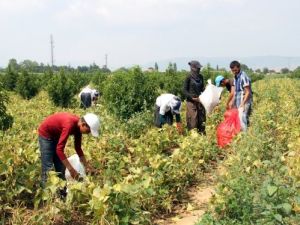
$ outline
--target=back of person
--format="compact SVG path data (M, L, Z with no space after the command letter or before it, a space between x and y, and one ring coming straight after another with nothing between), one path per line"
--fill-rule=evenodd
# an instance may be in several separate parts
M160 95L159 97L157 97L156 101L156 105L159 107L161 107L165 105L168 105L169 102L172 102L170 101L176 97L176 96L172 94L164 94ZM165 111L168 111L170 110L170 106L166 106L168 107L168 110Z
M57 140L61 137L60 136L63 131L63 129L72 129L68 131L72 134L74 134L80 131L76 129L79 118L78 116L69 113L63 112L59 113L56 113L52 115L51 115L44 120L39 127L38 131L41 136L45 138L48 138L53 140Z
M89 86L85 86L87 87L83 88L79 95L80 100L80 102L81 100L80 107L85 109L90 107L92 103L93 97L93 91Z

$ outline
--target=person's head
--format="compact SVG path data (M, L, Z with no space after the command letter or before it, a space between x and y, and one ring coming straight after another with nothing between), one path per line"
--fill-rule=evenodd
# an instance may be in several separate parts
M181 104L181 99L178 97L176 96L171 100L170 105L172 113L176 114L180 114Z
M99 117L92 113L87 113L86 115L81 118L80 119L78 123L79 128L81 133L83 134L87 134L91 133L94 137L96 137L100 134L99 133L98 131L100 126L100 122Z
M217 87L224 86L225 84L224 80L226 79L221 75L218 75L215 79L215 83Z
M96 90L94 90L94 95L92 100L95 102L97 101L99 96L99 92Z
M239 62L237 61L232 61L230 64L230 68L233 74L236 75L240 73L240 68L241 66Z
M200 71L202 67L202 66L199 61L193 60L188 63L190 66L192 72L195 72L200 73Z

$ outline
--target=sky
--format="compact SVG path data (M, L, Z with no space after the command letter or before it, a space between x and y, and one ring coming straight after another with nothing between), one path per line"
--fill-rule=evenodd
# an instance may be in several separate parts
M266 56L270 55L283 56L300 56L300 0L153 0L0 0L0 67L5 67L9 59L14 58L19 62L28 59L47 64L51 63L50 50L50 33L54 39L54 59L56 65L68 65L75 66L95 63L101 66L105 63L105 54L108 54L108 66L113 69L130 65L140 65L152 62L171 58L188 57L195 59L199 57L229 57Z

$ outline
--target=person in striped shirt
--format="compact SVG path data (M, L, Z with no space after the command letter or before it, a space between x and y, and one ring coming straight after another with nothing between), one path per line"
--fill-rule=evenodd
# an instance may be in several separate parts
M237 61L232 61L230 64L230 68L234 76L233 87L231 90L228 103L227 106L228 109L233 108L238 108L242 113L242 115L240 119L241 121L241 129L246 132L248 125L249 127L249 117L251 113L253 100L252 95L251 80L247 74L243 71L241 70L241 66L239 62Z

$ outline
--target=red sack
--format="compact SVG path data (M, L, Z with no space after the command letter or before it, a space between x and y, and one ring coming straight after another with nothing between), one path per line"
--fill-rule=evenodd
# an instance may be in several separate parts
M218 125L217 130L217 140L218 146L222 148L230 143L234 136L235 136L240 132L241 128L240 120L239 115L238 109L230 109L225 112L224 117L225 118L223 122Z

